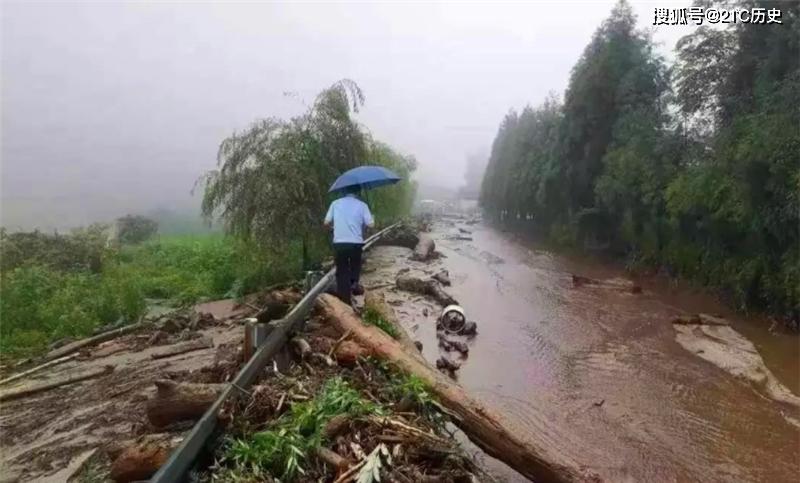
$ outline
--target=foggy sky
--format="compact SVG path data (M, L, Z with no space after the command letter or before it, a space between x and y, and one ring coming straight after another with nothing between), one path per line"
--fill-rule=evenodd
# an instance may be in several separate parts
M418 180L454 187L461 185L466 156L488 150L502 116L510 109L541 102L549 92L563 93L571 70L597 27L609 14L616 0L515 3L445 4L201 3L86 3L2 2L2 224L12 227L63 227L161 207L185 208L198 204L188 196L196 177L214 166L219 141L259 117L296 115L324 88L342 77L354 79L366 93L366 104L358 119L378 138L419 159ZM653 7L685 8L690 2L662 1L632 1L642 27L652 25ZM667 55L687 27L662 27L654 33Z

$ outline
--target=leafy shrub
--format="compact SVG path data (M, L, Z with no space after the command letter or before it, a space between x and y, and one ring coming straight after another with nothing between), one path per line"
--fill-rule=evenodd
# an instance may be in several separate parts
M224 460L232 465L227 472L237 472L237 469L246 469L248 473L264 475L281 475L282 481L291 481L296 475L304 473L303 464L313 450L323 443L323 430L329 420L340 413L356 417L372 414L384 414L384 409L375 403L365 400L343 379L337 377L327 382L318 395L310 401L292 404L290 411L272 424L270 429L252 434L247 438L230 441Z
M145 312L146 306L142 293L137 290L136 281L122 274L96 274L89 272L59 272L47 267L33 265L20 267L3 274L0 289L0 316L2 320L0 327L0 351L3 355L16 357L33 355L45 349L49 342L66 337L78 338L90 335L95 328L120 320L130 322L138 320Z
M39 231L7 233L4 229L0 229L0 271L4 272L25 265L40 265L63 271L73 271L88 270L96 273L101 270L103 259L107 254L108 226L100 224L95 224L86 228L75 230L69 235L55 234L46 234Z
M116 220L117 228L117 236L119 241L124 244L137 244L152 238L158 230L158 222L140 215L127 215Z

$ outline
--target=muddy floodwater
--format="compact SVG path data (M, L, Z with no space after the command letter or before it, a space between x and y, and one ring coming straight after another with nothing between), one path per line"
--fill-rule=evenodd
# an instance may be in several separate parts
M426 267L407 261L407 253L397 247L377 247L368 259L365 276L368 288L383 289L403 320L424 344L427 359L437 358L434 323L440 307L429 301L385 288L399 269L408 268L424 274L447 268L453 285L447 289L463 306L469 319L478 321L479 334L470 344L470 353L459 372L458 380L474 394L495 406L523 436L549 448L552 455L586 468L609 481L797 481L800 476L800 411L797 404L800 387L798 336L768 333L769 322L739 318L709 296L689 289L677 289L662 281L642 281L643 293L572 286L572 273L603 280L627 276L620 267L559 256L489 227L456 221L438 224L432 234L443 257ZM730 320L733 343L688 328L681 336L670 320L676 315L701 312L720 315ZM499 470L502 477L515 482L522 478L508 470ZM763 366L750 377L750 363ZM735 358L744 353L744 370ZM472 238L455 240L453 234Z

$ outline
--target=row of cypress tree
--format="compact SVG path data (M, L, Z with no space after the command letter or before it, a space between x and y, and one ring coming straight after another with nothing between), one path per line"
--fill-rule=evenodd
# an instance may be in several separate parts
M707 7L781 9L781 24L731 24L724 28L702 26L676 44L677 59L671 66L657 53L649 33L636 28L636 18L627 2L621 0L596 32L574 68L562 100L554 95L538 106L509 112L499 127L482 183L480 201L487 216L503 223L531 227L557 241L624 254L632 264L655 267L718 288L741 309L759 307L798 321L800 310L800 2L749 0L701 3Z

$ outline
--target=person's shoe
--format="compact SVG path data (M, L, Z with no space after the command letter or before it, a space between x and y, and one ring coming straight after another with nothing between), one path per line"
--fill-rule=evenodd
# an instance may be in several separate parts
M364 294L364 289L362 285L360 284L354 284L352 289L352 293L359 296Z

